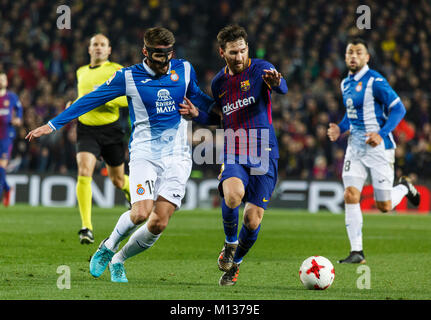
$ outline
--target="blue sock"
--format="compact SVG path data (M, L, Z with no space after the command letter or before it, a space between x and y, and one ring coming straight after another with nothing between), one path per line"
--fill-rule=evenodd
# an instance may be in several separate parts
M222 214L224 230L227 242L236 242L238 239L238 228L239 210L239 206L233 209L229 208L226 204L224 198L222 200Z
M0 168L0 199L4 191L8 191L9 189L9 187L6 181L6 173L5 168L1 167Z
M254 244L256 242L261 226L260 224L257 229L253 230L249 230L243 223L239 236L239 244L236 250L234 257L234 261L235 263L239 263L241 262L243 258Z

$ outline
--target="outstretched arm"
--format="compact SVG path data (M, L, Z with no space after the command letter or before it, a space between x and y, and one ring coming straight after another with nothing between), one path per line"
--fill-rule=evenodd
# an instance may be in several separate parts
M25 140L26 138L29 142L34 138L38 138L44 135L50 134L54 130L47 124L44 125L39 127L33 130L32 130L26 135Z
M109 80L94 91L80 98L58 115L46 124L31 131L27 134L26 138L30 141L34 138L49 134L53 131L59 129L72 120L96 108L117 97L125 94L124 77L123 72L119 71Z

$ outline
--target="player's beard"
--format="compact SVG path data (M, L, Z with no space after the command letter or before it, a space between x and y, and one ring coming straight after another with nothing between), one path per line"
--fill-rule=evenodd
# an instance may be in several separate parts
M240 72L244 71L247 65L248 57L244 59L243 60L241 63L237 63L237 61L234 61L229 65L230 71L231 69L234 74L242 73Z
M167 63L156 63L152 62L147 59L146 62L149 67L159 76L165 74L167 71L169 66L169 62Z
M361 64L358 63L354 64L354 66L353 66L349 64L348 63L347 67L350 73L355 73L362 69L362 68L365 64L366 63Z

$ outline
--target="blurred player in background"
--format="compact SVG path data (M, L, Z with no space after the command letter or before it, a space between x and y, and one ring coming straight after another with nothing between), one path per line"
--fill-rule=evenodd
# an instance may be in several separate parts
M73 119L116 97L124 95L128 96L130 117L132 124L132 132L129 145L130 161L131 210L127 211L121 215L110 236L103 241L90 261L90 273L95 277L99 277L109 264L112 282L128 282L124 266L125 260L153 246L167 225L174 211L180 207L192 166L191 151L187 138L188 123L180 114L178 109L185 96L202 108L207 109L214 103L212 99L201 91L198 86L194 69L188 61L173 58L174 35L167 29L158 27L149 29L144 34L144 62L120 70L104 84L94 91L81 98L47 124L30 132L26 138L31 140L59 129L63 125ZM120 242L132 233L128 241L117 253ZM142 222L146 223L138 228Z
M408 177L401 177L398 185L393 186L394 180L395 143L392 133L407 112L399 97L390 86L386 79L378 72L369 68L368 64L370 57L366 42L361 39L352 39L347 45L345 59L349 74L341 83L341 88L346 114L339 124L329 123L328 136L331 141L336 141L343 132L350 131L348 145L345 156L342 177L345 190L344 196L345 204L345 220L347 232L351 247L351 251L348 257L337 262L342 263L366 263L363 251L362 234L363 217L360 206L361 191L369 173L371 177L377 208L383 212L387 212L395 208L401 201L405 195L414 206L418 206L420 201L420 195Z
M106 164L108 175L115 186L124 192L126 198L130 203L129 178L124 172L125 153L124 134L119 121L120 114L119 107L128 107L127 98L123 96L110 101L79 117L77 127L77 158L78 175L76 192L82 224L82 228L78 232L81 244L89 244L94 242L93 226L91 217L92 213L92 178L97 160L102 157ZM88 93L93 91L105 82L118 70L123 66L108 60L111 50L109 39L101 34L96 34L90 40L88 51L90 58L90 64L81 67L76 71L78 92L78 99ZM72 103L68 102L67 107Z
M6 170L11 153L14 139L15 137L15 131L14 126L17 127L22 125L22 121L23 109L18 97L15 93L7 90L8 82L7 75L0 71L0 197L3 197L3 204L6 208L10 205L11 187L7 184L6 177Z
M181 112L185 115L190 115L198 122L202 124L220 124L220 118L217 114L222 114L222 122L225 132L224 161L220 178L219 189L222 198L222 214L225 237L224 245L218 259L219 269L224 272L218 283L224 286L234 285L237 280L240 264L257 239L263 215L276 184L278 172L278 146L272 122L271 109L271 94L272 90L283 95L287 92L287 85L281 74L276 70L272 64L264 60L249 58L249 54L246 31L240 26L233 25L223 28L217 36L220 56L225 60L226 66L215 77L212 82L212 93L216 103L212 112L208 113L203 110L198 110L187 99L187 104L183 104ZM243 224L238 236L239 207L243 201L245 203ZM233 137L226 137L226 131L230 129L239 134L239 143L227 143ZM262 162L258 162L259 157Z

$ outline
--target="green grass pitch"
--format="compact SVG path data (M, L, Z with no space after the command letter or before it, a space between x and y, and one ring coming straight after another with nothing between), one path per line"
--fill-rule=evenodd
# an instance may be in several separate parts
M431 298L431 232L431 216L384 214L364 215L364 249L370 273L370 289L359 289L357 284L363 274L357 272L358 265L338 265L335 261L348 255L349 248L344 222L344 215L337 215L326 212L311 214L305 211L271 209L266 212L258 240L243 262L237 284L232 287L221 287L217 284L222 272L218 270L216 261L223 242L223 234L220 210L179 211L174 214L167 229L153 248L128 260L125 264L129 283L125 284L111 283L108 269L99 279L94 279L88 272L88 261L102 239L109 235L124 208L105 209L93 208L93 225L96 239L94 245L80 245L77 233L81 225L77 209L67 209L20 206L0 210L0 300L20 299L27 300L51 299L70 300L74 299L181 300L300 300L323 299L327 300L362 299L372 300L403 299L427 300ZM335 281L331 287L323 291L308 291L300 284L298 271L302 261L312 255L322 255L331 260L335 268ZM70 289L58 289L57 282L64 273L57 273L57 268L63 265L70 267Z

